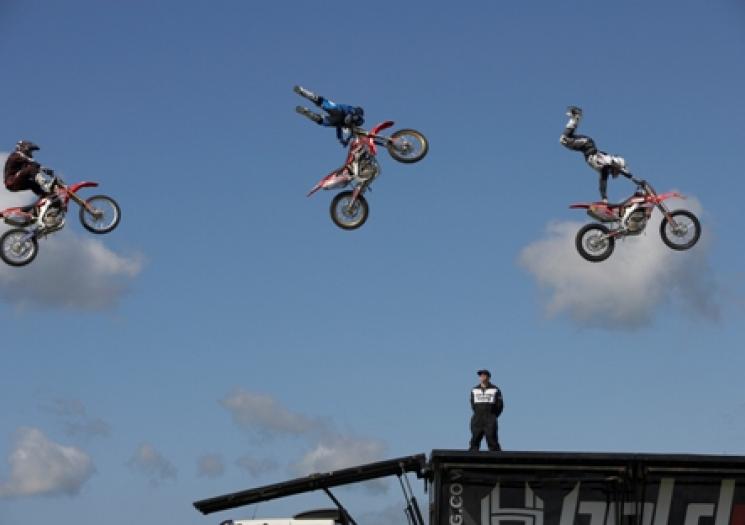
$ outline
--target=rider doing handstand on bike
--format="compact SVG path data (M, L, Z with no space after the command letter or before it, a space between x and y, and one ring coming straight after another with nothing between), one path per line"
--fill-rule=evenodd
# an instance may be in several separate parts
M599 189L602 201L607 204L607 183L609 176L616 177L621 174L632 180L632 175L628 170L625 159L621 157L612 155L598 150L593 139L587 136L576 134L575 131L582 117L582 110L575 106L569 106L566 114L570 117L565 129L560 138L560 143L571 150L582 152L588 164L599 173Z
M42 168L40 164L33 160L33 152L40 150L39 146L30 141L22 140L16 144L16 150L7 158L4 168L4 182L7 189L13 192L31 190L38 198L49 197L36 216L37 224L43 225L42 220L47 210L52 206L57 204L53 191L55 180L54 171Z
M322 96L316 94L300 86L295 86L294 91L301 96L311 101L318 107L324 110L327 115L322 115L314 112L307 108L300 106L296 106L296 111L318 124L327 127L335 127L337 138L345 148L347 146L351 138L349 131L355 127L361 127L364 123L364 111L362 107L343 104L338 104Z

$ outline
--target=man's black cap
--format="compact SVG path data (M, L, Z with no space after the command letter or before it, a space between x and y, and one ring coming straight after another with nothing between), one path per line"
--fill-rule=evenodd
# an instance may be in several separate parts
M483 374L487 375L490 379L491 375L492 374L488 371L490 370L483 369L477 371L477 375L479 375L479 376Z

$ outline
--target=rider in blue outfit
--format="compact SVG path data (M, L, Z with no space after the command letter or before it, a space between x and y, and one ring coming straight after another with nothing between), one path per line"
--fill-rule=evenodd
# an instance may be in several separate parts
M345 134L345 130L350 130L355 127L361 127L364 123L364 111L362 107L343 104L338 104L322 96L316 94L300 86L295 86L294 91L301 96L308 99L318 107L324 110L326 115L317 114L309 109L301 106L296 106L296 111L301 114L320 125L328 127L336 127L336 134L338 139L345 148L348 145L351 135Z

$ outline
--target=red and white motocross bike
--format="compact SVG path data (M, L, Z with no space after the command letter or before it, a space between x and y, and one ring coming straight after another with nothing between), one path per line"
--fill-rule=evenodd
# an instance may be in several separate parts
M384 146L395 160L404 163L412 163L420 161L428 152L428 142L422 133L411 129L404 129L397 131L386 137L379 134L382 130L393 127L394 121L384 121L368 131L358 128L351 130L353 137L350 142L347 158L344 165L321 179L311 190L308 195L309 197L321 189L329 190L351 186L351 190L342 191L333 198L330 208L331 217L334 223L342 229L351 230L361 227L368 218L369 207L364 195L381 171L377 158L378 146Z
M6 231L0 238L0 258L10 266L24 266L33 261L38 252L38 240L64 227L69 201L72 200L80 206L79 218L84 228L94 234L103 234L111 232L119 223L121 216L120 208L116 201L106 195L95 195L84 200L76 193L82 188L99 186L96 182L81 182L67 186L59 177L55 177L52 194L41 198L33 204L28 206L10 208L0 211L0 219L15 228Z
M616 239L638 235L644 231L654 209L659 209L664 216L660 225L660 234L664 243L673 250L688 250L697 243L701 234L701 228L698 218L690 211L681 209L670 211L664 203L668 198L686 198L676 191L658 194L647 181L631 178L637 186L634 195L622 203L610 204L601 202L572 204L570 208L587 210L588 215L602 223L591 223L581 228L576 237L576 247L580 255L585 259L592 262L599 262L607 259L613 252Z

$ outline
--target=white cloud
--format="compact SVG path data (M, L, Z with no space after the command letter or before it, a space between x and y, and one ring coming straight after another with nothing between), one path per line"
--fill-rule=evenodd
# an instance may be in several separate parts
M71 436L94 437L108 437L111 433L111 426L104 420L97 417L83 419L82 420L65 422L65 432Z
M72 231L68 225L66 229L40 241L38 257L27 267L17 268L0 263L0 300L22 309L40 307L85 310L100 310L114 307L127 291L134 278L140 273L143 263L142 257L138 255L121 255L107 248L101 240ZM34 199L30 192L9 193L3 187L0 191L0 208L27 204ZM76 211L73 206L68 214L68 222L76 221ZM0 164L4 164L6 154L0 152ZM2 232L7 228L2 224Z
M91 458L83 451L74 447L61 445L50 440L39 430L34 428L20 428L18 434L15 450L9 455L10 475L7 481L0 483L0 497L32 496L43 495L76 495L95 471Z
M284 407L275 399L268 395L250 392L240 389L236 389L219 402L230 413L233 420L237 425L248 431L267 437L275 437L285 435L292 435L297 436L311 432L321 425L319 421L291 411Z
M142 443L136 450L134 454L127 463L131 468L145 476L150 480L151 484L156 485L169 479L175 479L177 476L177 470L175 466L149 443Z
M252 477L257 477L271 472L277 470L278 466L277 462L270 459L257 459L247 455L241 457L236 461L236 465L246 472Z
M386 449L385 445L381 440L338 434L331 434L321 437L315 445L298 461L293 465L293 469L300 475L331 471L380 460Z
M321 418L311 417L289 410L271 396L237 389L220 401L221 405L228 410L236 424L249 433L273 437L290 436L300 439L307 445L308 449L304 455L289 465L292 474L299 475L331 471L375 461L382 459L386 446L382 440L357 436L337 431L332 422ZM245 456L237 461L237 465L253 476L261 475L276 468L276 463L270 460L257 460L249 456ZM368 490L379 493L388 489L385 481L373 481L363 484Z
M82 401L75 399L57 398L41 404L40 408L44 411L60 418L65 428L66 433L71 436L96 437L105 437L110 435L111 431L110 425L102 418L89 415Z
M686 253L668 249L659 236L660 215L655 212L644 234L616 243L616 249L609 259L600 263L587 262L576 252L574 236L583 223L573 222L555 222L548 225L545 237L526 246L519 255L519 264L531 274L546 292L546 310L550 316L565 314L579 325L617 329L638 328L652 323L660 308L671 306L681 308L699 318L717 320L720 312L717 285L708 263L708 244L706 227L699 243ZM690 208L700 216L700 206L689 200Z
M40 408L44 411L61 417L83 417L86 413L86 409L83 403L79 399L65 398L56 398L44 402L40 404Z
M213 479L221 476L225 471L224 463L221 456L217 454L206 454L198 458L197 463L197 472L199 476Z

